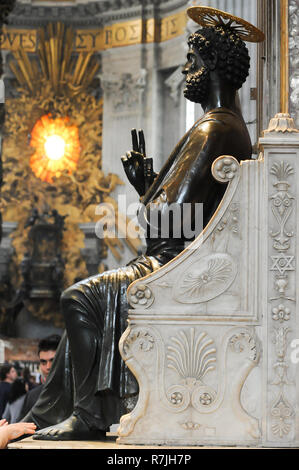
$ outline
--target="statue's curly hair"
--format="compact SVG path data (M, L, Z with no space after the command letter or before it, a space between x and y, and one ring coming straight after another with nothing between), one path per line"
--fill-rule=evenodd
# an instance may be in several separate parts
M205 27L197 31L189 37L188 42L189 46L194 46L198 51L203 60L207 59L212 51L217 51L218 60L217 67L221 77L229 82L238 90L246 80L249 73L250 61L248 50L244 42L232 29L226 28L223 26L218 26L216 27Z

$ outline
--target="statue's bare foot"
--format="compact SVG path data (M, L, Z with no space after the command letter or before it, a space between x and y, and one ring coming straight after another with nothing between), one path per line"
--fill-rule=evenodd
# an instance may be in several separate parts
M100 430L90 430L84 421L80 417L79 415L71 415L69 418L59 424L47 427L38 431L34 434L33 439L40 440L105 440L106 435L106 431Z

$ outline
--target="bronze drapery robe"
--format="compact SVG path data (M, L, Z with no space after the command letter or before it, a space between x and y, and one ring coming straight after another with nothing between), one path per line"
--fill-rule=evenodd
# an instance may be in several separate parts
M146 254L137 258L124 267L94 276L71 287L76 293L76 303L97 330L97 351L92 372L97 375L96 386L90 393L99 397L96 407L93 411L103 427L118 422L123 410L120 399L136 393L139 389L136 381L121 359L118 348L119 339L127 325L128 306L126 291L130 283L150 273L176 256L184 247L184 239L168 239L155 238L146 240L147 244ZM217 208L225 190L225 186L215 181L211 173L211 164L220 155L232 155L239 160L251 158L251 142L242 116L226 108L217 108L207 113L195 123L179 142L142 200L146 207L150 204L159 204L163 218L163 203L161 204L161 194L167 195L164 202L165 208L172 203L203 203L203 225L205 226ZM48 380L40 397L32 412L32 416L39 426L43 427L60 422L68 417L73 412L74 400L71 358L66 333L59 347ZM147 211L143 211L141 216L146 218L140 225L146 226L147 222L146 217Z

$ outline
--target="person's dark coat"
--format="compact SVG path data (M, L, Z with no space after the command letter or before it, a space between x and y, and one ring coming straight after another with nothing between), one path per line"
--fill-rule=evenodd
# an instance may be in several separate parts
M43 388L43 384L39 384L27 392L20 415L20 421L26 415L30 412L30 411L37 401Z
M11 384L3 381L4 382L0 382L0 420L1 418L5 408L8 401L9 393L11 386Z

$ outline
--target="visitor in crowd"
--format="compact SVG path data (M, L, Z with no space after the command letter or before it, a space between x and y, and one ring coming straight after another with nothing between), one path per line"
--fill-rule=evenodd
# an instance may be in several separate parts
M5 408L8 401L8 398L11 386L14 381L17 377L17 372L15 368L12 364L3 364L1 368L0 369L0 420L1 418Z
M37 385L35 378L31 373L29 367L24 367L23 371L22 369L22 374L21 374L24 380L26 389L27 392L33 388Z
M8 401L2 416L3 419L6 419L9 424L18 422L20 417L21 410L27 393L25 382L22 378L17 378L12 384L8 396Z
M25 422L9 424L4 418L0 422L0 449L5 449L10 441L17 439L24 435L31 435L35 433L36 427L35 423L25 423Z
M40 384L39 384L27 392L20 415L20 419L23 419L30 411L38 399L40 394L49 374L61 337L55 334L47 337L41 340L38 345L38 353L40 365L41 380Z

